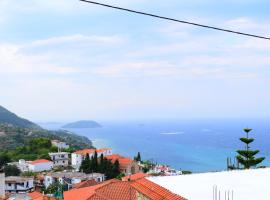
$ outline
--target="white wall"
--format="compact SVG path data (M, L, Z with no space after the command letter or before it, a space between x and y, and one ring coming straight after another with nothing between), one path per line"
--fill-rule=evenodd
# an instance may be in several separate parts
M29 170L35 172L48 171L52 169L53 167L53 162L48 162L44 163L40 163L36 164L32 165L34 164L29 164Z
M4 198L5 196L5 177L3 173L0 173L0 198Z
M17 183L10 183L12 184L6 183L5 186L5 190L8 191L12 190L15 191L26 191L32 189L34 186L33 180L27 180L29 181L24 181L22 185L18 185L18 183L16 188L15 185ZM28 182L28 187L27 185Z

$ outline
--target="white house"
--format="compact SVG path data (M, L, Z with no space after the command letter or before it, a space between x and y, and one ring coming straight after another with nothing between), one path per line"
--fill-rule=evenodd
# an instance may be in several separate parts
M4 199L5 197L5 177L4 173L0 172L0 200L1 198Z
M49 153L49 157L50 156L53 163L53 166L56 167L60 166L65 167L69 165L69 153L65 152L59 152L55 153Z
M28 162L28 167L29 171L36 172L48 171L52 170L53 166L53 162L45 159L40 159L42 160L37 160Z
M55 145L58 149L62 150L60 149L68 149L70 146L64 142L62 142L58 140L52 140L51 142L54 147Z
M90 157L94 156L94 155L96 151L99 158L103 153L104 158L106 156L112 155L112 150L107 148L103 148L101 149L86 149L77 151L73 153L72 152L71 158L71 162L72 166L78 170L80 167L82 162L85 158L88 153Z
M97 173L87 174L79 172L57 172L53 173L50 173L46 175L44 180L44 184L46 188L50 185L58 181L60 183L67 186L67 190L68 189L72 188L75 184L80 183L84 181L90 180L94 180L97 182L101 182L105 181L105 175L103 174Z
M17 162L12 162L7 164L10 165L14 165L18 167L22 172L26 172L29 171L28 165L29 164L27 163L31 161L24 161L26 160L21 159Z
M7 192L14 193L25 192L32 191L34 187L34 178L32 177L23 177L15 176L5 177L5 191Z

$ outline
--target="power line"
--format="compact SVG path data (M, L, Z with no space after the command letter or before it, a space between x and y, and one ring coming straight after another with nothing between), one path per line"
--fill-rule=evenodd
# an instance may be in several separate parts
M217 30L217 31L221 31L236 34L241 35L258 38L268 40L270 40L270 37L261 36L247 33L235 31L227 29L211 26L201 24L187 21L179 20L173 18L165 17L153 14L143 12L129 9L115 6L107 4L105 4L93 1L85 0L78 0L84 2L101 6L115 9L129 12L138 14L152 17L162 19L186 24L200 27Z

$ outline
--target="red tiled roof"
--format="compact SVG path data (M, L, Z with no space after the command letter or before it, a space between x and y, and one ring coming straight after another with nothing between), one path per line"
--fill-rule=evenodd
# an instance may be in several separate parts
M47 163L53 162L45 159L39 159L41 160L37 160L29 162L29 164L36 165L34 164Z
M122 178L122 181L132 181L143 178L147 177L148 175L144 173L137 173L135 174L126 176Z
M126 181L121 181L113 179L114 180L107 181L97 185L78 189L73 189L64 193L64 200L137 200L137 193L141 194L145 197L147 197L152 200L187 200L180 196L175 194L164 188L144 178L133 181L128 182Z
M119 162L120 166L125 166L130 164L134 162L132 159L128 158L122 156L117 154L112 154L114 155L109 155L104 157L110 160L112 160L112 162L115 162L117 159Z
M184 200L186 199L182 197L173 193L159 185L152 182L144 178L131 182L131 184L136 190L145 195L151 199L158 200Z
M35 192L28 193L28 195L31 199L32 200L57 200L55 198L51 197L49 199L49 197L38 192L34 191Z
M87 154L91 154L95 153L95 151L98 153L102 153L108 150L112 150L107 148L103 148L101 149L87 149L79 150L73 153L77 154L86 155Z
M94 180L89 180L82 182L75 185L74 188L78 189L81 188L92 186L99 184L99 183Z
M75 189L77 188L64 192L64 200L87 200L92 196L95 194L95 190L110 183L120 181L118 180L113 179L101 183L97 185L83 188Z

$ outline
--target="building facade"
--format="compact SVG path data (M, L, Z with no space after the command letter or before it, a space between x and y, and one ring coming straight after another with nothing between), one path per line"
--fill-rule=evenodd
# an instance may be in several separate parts
M42 160L37 160L28 162L28 165L29 171L36 172L49 171L53 169L53 162L45 159L40 159Z
M78 170L79 170L80 167L82 162L85 158L88 153L91 159L92 155L93 157L96 151L99 158L101 155L106 156L112 155L112 150L107 148L103 148L101 149L86 149L77 151L73 153L72 152L71 159L71 163L74 168Z
M52 184L56 182L58 182L67 187L66 188L66 189L70 189L71 188L75 185L84 181L90 180L94 180L97 182L101 182L105 181L105 175L100 173L84 174L86 173L76 172L53 172L55 173L50 173L45 176L44 181L44 185L46 188L50 186Z
M28 192L33 190L34 188L34 178L32 177L23 177L15 176L5 177L5 191L8 192L13 193Z
M139 166L138 162L129 158L125 157L122 156L117 154L113 154L105 157L113 162L115 162L117 160L119 161L120 167L119 165L121 173L125 174L125 176L134 174L142 172L142 168L143 167Z
M49 155L53 163L54 168L55 167L60 167L58 166L65 167L69 166L69 153L65 152L58 152L56 153L49 153Z
M70 146L64 142L62 142L58 140L52 140L51 142L52 146L54 146L61 150L62 149L68 149Z
M0 171L0 200L1 198L4 199L5 197L5 174Z

